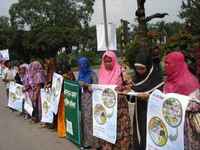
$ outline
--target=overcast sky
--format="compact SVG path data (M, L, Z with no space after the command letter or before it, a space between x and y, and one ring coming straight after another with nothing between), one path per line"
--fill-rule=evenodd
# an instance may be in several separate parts
M106 0L108 22L111 22L115 24L119 24L121 18L125 19L132 23L135 22L135 12L137 4L136 3L137 0ZM182 0L145 0L147 1L145 5L147 15L150 15L156 12L166 12L170 15L166 17L162 20L169 22L174 21L180 21L180 20L177 15L181 8L181 4ZM94 24L103 23L102 0L96 0L94 7L94 13L92 19L92 24ZM17 1L18 0L0 0L0 16L4 15L8 16L8 10L11 4Z

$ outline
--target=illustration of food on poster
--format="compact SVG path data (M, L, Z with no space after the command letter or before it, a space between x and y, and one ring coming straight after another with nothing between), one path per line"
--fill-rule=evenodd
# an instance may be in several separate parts
M60 99L61 90L62 90L63 79L62 75L55 73L53 75L52 87L51 90L52 90L51 101L52 102L51 105L50 110L55 114L57 114L58 110L58 106Z
M19 84L17 84L13 82L11 82L9 88L9 94L8 105L9 107L18 111L22 112L22 105L24 97L23 90L23 86Z
M114 85L94 85L96 84L92 85L93 95L92 93L93 109L93 135L97 137L105 140L115 145L117 133L117 94L115 90L114 90L116 86Z
M80 109L80 85L77 83L79 82L66 80L64 82L64 96L65 108L65 112L66 128L67 138L76 144L80 146L82 142L81 139L81 126Z
M51 93L50 89L49 91L45 89L41 89L40 92L41 96L42 110L42 117L41 122L50 123L54 122L53 121L53 113L50 109L51 103Z
M185 113L188 103L190 99L189 97L173 93L165 94L158 90L157 90L151 94L148 105L147 122L147 150L172 150L176 149L180 150L184 150L184 129Z

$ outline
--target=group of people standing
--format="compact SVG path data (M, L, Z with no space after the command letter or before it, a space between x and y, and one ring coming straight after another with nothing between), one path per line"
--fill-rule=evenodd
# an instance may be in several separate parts
M81 114L83 137L83 148L87 149L92 148L92 149L111 150L127 150L131 149L136 150L146 150L146 131L147 109L149 95L156 89L159 89L165 93L176 93L189 96L196 99L199 99L199 81L188 69L183 53L179 51L171 52L164 57L164 72L160 64L160 60L158 57L154 57L150 52L144 51L138 53L135 60L133 69L135 73L132 79L128 78L126 72L122 66L118 63L116 55L113 51L106 51L103 55L101 64L97 74L90 66L89 58L81 57L78 61L79 70L77 79L71 69L69 64L64 61L56 61L52 58L46 61L43 65L37 61L33 61L29 64L21 64L15 75L11 76L9 71L6 71L3 81L7 83L16 79L18 73L20 81L25 87L24 91L28 92L34 108L32 119L35 123L41 119L41 110L40 89L46 87L50 87L51 85L53 73L56 72L63 75L64 79L79 81L82 93L81 98ZM101 139L99 139L93 136L92 124L92 93L91 84L117 85L116 90L118 92L117 125L117 139L115 144L112 144ZM186 115L185 132L185 141L187 150L195 150L200 148L200 139L198 125L192 121L193 115L200 112L200 101L191 101L187 110ZM55 117L54 125L56 125L59 137L65 137L66 135L64 115L64 90L62 89L58 111L58 113ZM128 103L129 101L135 103L134 115L133 120L133 124L131 125ZM128 96L127 94L131 90L140 93L136 96ZM133 129L133 134L131 134L131 126Z

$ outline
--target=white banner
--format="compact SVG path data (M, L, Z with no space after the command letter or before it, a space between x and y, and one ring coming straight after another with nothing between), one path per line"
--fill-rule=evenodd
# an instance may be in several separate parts
M41 122L49 123L53 123L53 113L54 112L50 111L51 101L51 91L46 91L45 89L41 89L40 93L41 95L42 112L42 117Z
M177 94L171 93L165 95L161 91L157 90L156 91L152 93L148 102L147 123L147 141L146 150L184 150L184 129L185 113L188 103L191 98L189 97Z
M31 100L29 96L28 92L26 92L25 95L24 110L31 116L32 116L33 108Z
M93 92L92 96L93 102L93 135L97 137L105 140L113 144L115 144L117 136L117 94L115 90L113 89L117 86L107 85L94 85L96 84L92 85Z
M53 113L56 114L57 114L58 110L59 100L60 102L61 89L62 91L63 78L62 76L56 73L53 74L52 89L52 94L51 99L52 105L51 103L51 108L50 108Z
M9 94L8 105L9 107L19 111L22 112L22 108L24 96L23 91L23 87L22 85L11 82L10 86L9 87Z
M0 60L9 60L9 50L7 49L3 50L0 50Z
M106 46L105 33L104 24L98 24L97 26L96 24L97 40L97 46L98 51L114 50L117 50L117 45L116 30L115 26L112 24L108 24L108 49Z

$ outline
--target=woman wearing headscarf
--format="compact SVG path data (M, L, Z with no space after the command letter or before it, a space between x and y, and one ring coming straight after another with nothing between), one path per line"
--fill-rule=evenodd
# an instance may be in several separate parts
M92 111L92 92L89 88L89 85L92 84L97 84L98 82L97 76L95 72L90 68L90 66L88 58L84 57L81 57L78 61L79 68L78 79L82 89L81 104L81 112L83 131L83 144L84 148L88 148L93 146L94 148L98 147L98 143L96 138L93 135L92 124L93 126Z
M141 52L137 54L134 65L135 75L133 82L133 90L136 92L141 93L137 96L133 98L135 98L135 113L133 121L133 134L135 137L133 142L133 146L135 150L145 150L146 148L146 130L147 110L147 101L150 93L154 91L156 89L162 89L162 87L164 83L162 81L162 77L159 69L154 67L151 57L147 52Z
M2 79L3 83L4 81L6 85L6 89L7 97L8 99L9 89L9 83L13 81L15 81L15 75L16 75L14 70L12 69L11 62L8 60L4 62L5 67L4 71L4 75Z
M193 75L190 72L186 63L185 64L185 59L183 54L180 52L172 52L167 55L166 56L164 62L166 79L164 88L164 92L167 93L176 93L189 96L191 95L197 94L198 89L199 91L199 86L198 79Z
M41 64L37 61L33 61L30 65L30 70L29 83L31 87L32 93L30 98L31 98L33 106L33 110L32 119L34 122L37 122L41 120L41 104L40 89L44 87L45 81L45 76L44 71Z
M19 66L19 76L21 81L24 86L27 86L28 84L28 73L29 65L27 64L23 64Z
M26 90L27 85L28 87L28 64L23 64L19 66L19 70L16 75L15 77L16 83L23 85L24 87L23 91L25 92ZM24 105L25 99L23 99L23 110L21 114L22 115L26 114L25 113L24 109Z
M195 99L199 99L199 83L197 78L193 76L193 75L189 70L187 65L185 61L184 55L180 52L172 52L167 55L166 56L164 62L165 69L166 79L164 87L164 92L167 93L176 93L188 96ZM185 134L184 138L185 148L187 150L199 150L200 146L200 101L198 100L191 100L187 108L186 113L184 128L184 132Z
M117 139L116 144L112 144L102 140L99 141L100 145L102 148L102 150L128 150L130 145L130 119L129 115L128 102L125 96L120 94L118 95L117 122ZM102 62L99 71L99 84L110 85L116 85L120 88L118 89L122 89L124 84L122 73L122 69L121 65L118 64L116 56L114 52L110 51L106 51L103 55L102 58Z
M64 86L62 86L62 88L59 104L58 108L58 112L57 116L54 117L57 118L57 133L58 137L62 138L65 137L66 137L66 133L65 116L65 112L64 95ZM74 74L71 69L71 66L67 63L69 62L64 61L64 62L62 61L60 62L58 62L58 68L57 72L63 76L64 80L75 80L75 78Z

